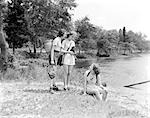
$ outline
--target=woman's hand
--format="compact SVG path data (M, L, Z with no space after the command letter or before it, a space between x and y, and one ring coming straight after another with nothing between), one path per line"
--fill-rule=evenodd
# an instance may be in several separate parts
M69 54L74 55L75 53L71 51L68 51Z
M101 86L100 83L95 83L95 85L100 86Z

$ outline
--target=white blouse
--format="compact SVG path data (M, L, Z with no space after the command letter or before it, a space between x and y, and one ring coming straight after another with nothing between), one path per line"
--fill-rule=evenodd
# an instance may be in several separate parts
M67 54L64 55L64 64L67 65L75 65L75 56L67 53ZM69 51L73 48L71 47L75 47L75 42L71 40L70 41L66 39L66 41L65 39L62 43L62 48L67 51Z

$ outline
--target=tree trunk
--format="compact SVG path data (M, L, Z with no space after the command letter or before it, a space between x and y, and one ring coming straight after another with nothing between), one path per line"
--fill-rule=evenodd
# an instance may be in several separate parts
M124 49L124 56L126 53L126 49Z
M79 56L81 52L80 48L79 47Z
M34 43L33 47L34 45L34 54L36 54L36 43Z
M7 56L7 52L8 50L7 51L8 47L9 47L7 42L6 42L3 30L2 25L3 21L2 23L2 11L1 13L2 9L0 4L0 72L2 72L2 80L7 70L7 59L8 61Z
M100 49L98 47L97 54L95 55L99 56L99 51Z
M29 48L29 53L32 53L32 51L30 47Z
M79 56L81 53L81 47L79 43Z
M0 4L0 30L2 26L2 9Z
M2 73L3 76L6 72L7 70L7 59L8 61L7 57L8 47L9 47L6 41L2 31L0 33L0 70ZM3 78L3 77L2 76L2 78Z
M15 54L15 45L13 41L13 54Z

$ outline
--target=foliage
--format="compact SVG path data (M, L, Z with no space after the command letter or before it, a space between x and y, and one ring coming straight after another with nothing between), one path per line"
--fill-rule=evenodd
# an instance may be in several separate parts
M97 49L97 55L101 56L102 55L106 55L108 56L114 53L122 53L123 50L123 54L133 53L134 52L147 50L149 49L149 45L144 42L146 42L145 40L146 36L141 33L136 33L132 31L126 31L126 28L124 27L118 31L114 29L110 30L105 30L100 27L94 25L90 23L90 21L88 17L84 17L83 19L75 21L75 29L79 36L78 37L75 41L79 49L79 53L82 50Z
M28 42L34 47L34 51L36 54L36 48L40 46L39 44L45 41L45 40L54 38L60 30L67 31L71 31L74 27L77 34L75 41L76 45L80 52L82 50L84 51L92 49L97 49L98 55L110 55L114 53L121 53L126 54L135 52L139 51L141 52L150 49L149 42L145 40L146 36L141 33L137 33L131 30L127 31L126 27L124 27L118 31L114 29L110 30L106 30L101 27L95 25L91 23L89 18L85 17L79 20L75 21L75 23L72 22L72 16L71 11L77 6L74 0L11 0L5 10L3 10L3 14L5 25L5 30L8 36L8 41L11 47L16 48L21 47ZM31 51L30 46L29 49Z
M72 24L71 23L71 15L68 10L72 10L76 5L74 1L75 0L54 0L53 2L50 0L49 1L45 0L24 0L24 1L23 5L26 10L25 14L28 22L28 29L30 36L31 41L35 48L37 41L38 37L54 38L59 30L65 29L66 30L70 30Z
M144 38L141 33L137 34L139 33L133 33L135 32L131 31L126 32L125 26L123 29L123 32L120 28L119 33L119 37L120 41L119 39L119 45L121 50L124 50L124 54L128 51L132 53L134 50L143 50L145 44L143 43L145 42L144 39Z
M0 0L0 27L1 29L3 18L3 12L5 11L6 5L4 1L5 0Z
M73 10L76 6L75 0L52 0L54 1L48 0L11 0L8 3L7 11L5 13L4 19L5 25L5 30L8 36L8 41L10 45L14 49L19 47L23 47L21 46L28 41L27 38L33 44L34 48L34 52L36 52L36 45L38 41L37 39L39 39L38 37L40 36L48 38L54 38L56 35L58 31L63 29L68 31L72 29L71 16L72 14L69 13L70 10Z
M66 29L68 28L68 23L70 22L71 18L70 14L68 13L68 9L73 6L70 5L70 7L68 2L66 5L64 1L59 1L58 4L56 4L50 1L47 5L47 1L43 0L44 1L38 0L25 0L24 2L24 6L26 9L26 17L29 22L28 21L29 28L33 34L38 35L36 36L43 35L41 36L51 33L53 36L56 30L57 31L63 28Z
M98 53L97 51L98 54L96 55L100 55L100 51L104 52L104 54L109 55L113 52L112 51L117 49L118 48L118 44L117 46L119 39L119 35L117 31L118 30L107 30L109 31L103 30L99 36L97 43Z
M8 37L7 40L11 48L12 47L13 47L13 51L15 51L15 48L19 48L23 46L23 44L27 42L27 38L24 36L26 36L27 26L27 22L24 15L25 10L24 9L22 5L20 4L22 4L22 0L13 0L10 2L8 2L8 8L5 14L4 19L5 26L4 29Z
M96 44L93 40L94 34L96 27L95 29L94 25L89 22L90 21L88 17L84 17L83 19L79 20L78 19L75 23L75 29L76 31L79 35L75 42L76 42L76 43L80 48L81 46L83 50L90 49L88 48L93 48L97 45L94 44Z

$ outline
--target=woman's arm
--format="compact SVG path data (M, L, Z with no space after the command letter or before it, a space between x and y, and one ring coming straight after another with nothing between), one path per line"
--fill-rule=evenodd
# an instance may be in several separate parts
M75 53L69 50L66 50L64 49L66 41L64 40L62 43L60 52L65 53L73 54Z
M96 85L101 86L101 78L99 73L96 77Z
M65 53L73 54L75 53L71 51L67 51L62 48L61 48L60 52Z
M75 56L75 42L73 41L72 40L68 51L71 51L73 56L74 54Z

